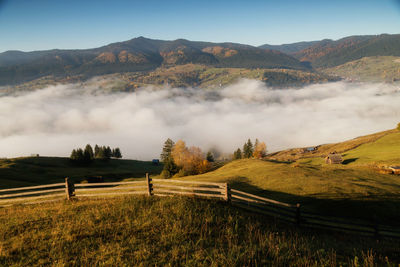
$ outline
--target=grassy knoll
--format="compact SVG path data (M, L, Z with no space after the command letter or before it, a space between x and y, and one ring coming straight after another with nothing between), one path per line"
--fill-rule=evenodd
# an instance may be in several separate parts
M162 166L154 166L151 162L131 160L113 160L106 161L98 160L87 166L81 166L71 163L69 158L47 157L25 157L27 158L0 159L0 188L10 188L15 187L62 182L65 177L69 177L75 181L81 181L88 177L95 176L101 176L109 180L144 177L145 173L158 174L161 172Z
M302 153L303 149L297 148L280 151L269 155L267 158L282 161L292 161L297 160L303 158L310 158L323 157L330 153L334 151L341 153L354 149L364 144L372 143L385 136L389 134L396 134L394 135L400 142L400 138L398 130L389 130L380 132L358 137L353 139L342 142L330 144L318 145L316 150L312 152ZM391 153L393 150L393 148L386 146L389 150L386 149L387 153Z
M46 205L20 206L0 209L0 266L22 266L45 265L62 266L66 265L89 266L105 265L110 266L152 266L156 265L185 266L358 266L375 266L374 264L394 266L400 261L400 252L397 241L385 240L377 241L346 235L335 235L331 233L299 229L276 222L267 217L251 214L221 202L179 197L165 198L135 197L137 198L114 198L106 200L82 200L70 202L59 202Z
M350 164L354 165L371 164L400 165L400 132L397 132L384 136L374 142L368 143L358 147L345 153L344 158Z
M396 175L382 174L376 171L373 167L380 164L393 164L400 165L400 133L393 130L364 137L333 145L321 146L316 154L301 158L294 162L286 161L248 159L234 161L215 171L201 175L184 177L188 180L197 180L227 182L231 183L232 187L259 194L274 199L292 203L301 203L305 210L327 215L361 218L372 221L376 218L382 223L400 226L400 177ZM323 155L333 150L341 151L347 148L351 150L344 152L344 165L328 165L324 163Z

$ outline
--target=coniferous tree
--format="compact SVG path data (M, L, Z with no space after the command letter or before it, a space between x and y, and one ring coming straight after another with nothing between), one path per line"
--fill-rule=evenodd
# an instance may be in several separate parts
M94 159L94 155L92 147L91 148L90 144L87 144L84 150L83 154L84 158L84 162L88 163L92 161Z
M71 153L70 158L72 161L76 161L77 159L77 152L74 148Z
M208 151L207 155L206 156L206 160L209 162L214 162L214 157L211 151Z
M241 159L242 157L242 152L239 147L233 154L233 160Z
M110 159L112 155L112 151L110 147L109 146L105 147L104 145L104 158L106 159Z
M177 165L174 162L173 158L171 156L167 158L166 158L164 162L164 167L162 172L161 173L161 177L168 178L170 178L177 173L178 173L179 169Z
M248 139L248 141L244 144L243 149L243 158L248 158L252 157L254 149L253 150L253 145L250 139Z
M99 153L100 148L96 143L94 151L94 158L97 158Z
M174 143L169 137L165 142L163 147L162 152L160 155L160 158L162 162L164 162L169 158L171 157L172 147L173 149Z
M84 160L84 153L82 149L80 148L79 147L76 151L76 156L77 154L76 160L77 162L82 163Z
M122 155L120 150L117 146L117 148L113 149L113 154L112 152L113 157L118 159L122 158Z
M96 158L99 159L104 159L106 158L105 151L105 147L103 146L101 147L99 147L98 152Z
M255 148L258 146L259 142L258 138L256 138L253 148L253 153L254 153Z

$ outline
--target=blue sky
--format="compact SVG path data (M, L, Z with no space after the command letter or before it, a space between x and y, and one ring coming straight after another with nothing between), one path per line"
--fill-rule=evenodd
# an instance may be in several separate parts
M296 1L282 0L278 1L258 0L241 1L231 0L198 1L186 0L109 1L101 0L93 1L79 0L0 0L0 52L8 50L18 50L27 51L57 48L63 49L72 48L88 48L101 46L113 42L122 41L141 36L150 38L170 40L181 38L196 40L220 42L225 41L244 43L253 45L290 43L292 42L317 40L326 38L335 39L351 35L390 33L400 33L400 0L352 0L318 1L312 0Z

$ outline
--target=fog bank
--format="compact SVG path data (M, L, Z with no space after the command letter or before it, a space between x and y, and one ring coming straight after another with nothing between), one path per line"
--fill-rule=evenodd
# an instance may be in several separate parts
M393 128L400 120L400 91L397 86L385 84L355 84L340 82L307 86L303 88L278 90L269 88L259 81L243 80L236 84L217 90L165 88L164 89L142 88L134 93L101 94L95 86L82 88L76 84L54 86L21 95L0 97L0 157L26 156L35 153L42 155L68 156L73 148L82 147L88 143L121 147L124 158L141 159L158 158L164 141L168 138L175 140L184 139L188 145L200 146L204 150L214 147L228 153L240 146L249 138L265 140L269 152L292 147L300 147L340 141L375 132Z

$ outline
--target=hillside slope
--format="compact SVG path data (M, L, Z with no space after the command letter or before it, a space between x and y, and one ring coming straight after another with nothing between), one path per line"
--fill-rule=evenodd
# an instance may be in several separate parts
M319 146L316 152L298 154L297 150L291 150L269 156L266 160L250 159L236 160L212 172L196 176L184 177L188 180L194 179L208 181L228 182L234 188L262 195L266 197L294 204L302 203L303 209L321 214L354 218L361 218L372 221L376 215L388 224L398 224L400 220L400 180L398 176L378 172L375 167L383 165L400 165L400 132L392 130L358 138L341 143ZM344 164L338 165L329 165L324 163L324 155L333 151L341 152L344 156Z
M150 162L131 160L113 160L107 161L97 160L88 166L84 166L73 164L68 158L54 157L24 157L26 158L0 159L0 189L54 183L59 183L64 181L65 177L69 177L74 181L80 182L85 180L89 177L96 177L101 176L108 180L119 180L129 178L136 178L144 177L146 172L153 174L158 174L162 171L162 166L155 166Z

